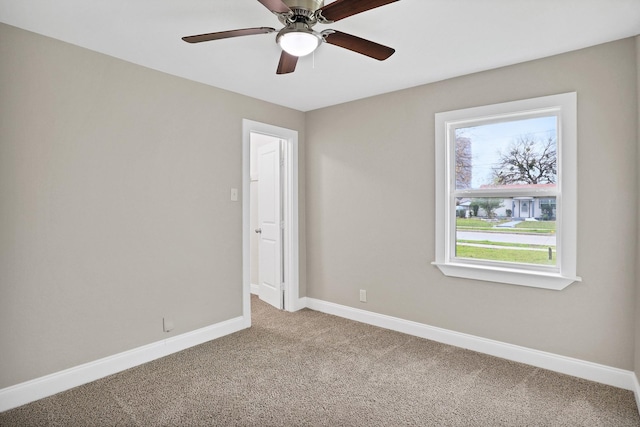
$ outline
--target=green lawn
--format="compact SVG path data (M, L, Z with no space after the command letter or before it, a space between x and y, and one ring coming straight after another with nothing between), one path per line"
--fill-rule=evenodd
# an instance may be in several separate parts
M556 221L523 221L516 225L515 228L494 228L499 225L510 221L508 220L487 221L477 218L456 218L456 223L457 229L467 231L484 231L506 233L528 233L551 234L556 232Z
M523 221L515 226L516 229L537 230L543 232L549 233L551 232L555 232L556 228L556 221Z
M503 224L501 223L508 222L503 220L492 222L476 218L457 218L456 223L458 228L479 228L488 229L492 228L496 225Z
M491 245L499 247L521 247L533 249L542 249L547 250L550 246L555 252L556 247L547 245L536 245L524 243L517 243L495 242L487 240L468 240L458 239L456 243L467 243L476 244Z
M514 243L500 243L487 240L483 241L463 240L458 240L458 243L465 243L489 245L495 246L491 248L460 245L456 246L456 257L467 258L545 265L555 265L555 247L551 247L554 252L552 261L548 259L548 250L549 246ZM494 227L510 220L488 221L476 218L456 218L457 229L463 231L473 231L520 234L524 233L539 234L550 234L556 232L556 221L522 221L513 228L496 228ZM522 248L539 249L535 250L510 249L511 248Z
M487 260L534 264L543 265L555 265L555 252L552 260L548 260L548 252L544 251L532 251L512 249L496 248L486 248L460 245L456 245L456 256L463 258L471 258Z

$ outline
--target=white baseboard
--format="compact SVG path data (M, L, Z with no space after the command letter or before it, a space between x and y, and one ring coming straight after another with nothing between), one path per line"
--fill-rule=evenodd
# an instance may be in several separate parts
M621 388L635 392L636 401L640 409L640 384L637 377L633 372L554 354L461 333L389 316L311 298L303 297L298 300L299 309L306 307L321 312L439 342L546 369ZM243 317L238 317L217 324L91 362L0 390L0 412L8 410L104 377L241 330L246 328L246 323Z
M151 361L229 334L245 329L244 317L238 317L223 322L120 353L29 381L9 387L0 390L0 412L8 410L31 402L81 385Z
M640 383L639 383L637 375L633 374L634 389L637 407L640 412Z
M255 295L259 295L259 285L251 283L250 286L250 293Z
M307 297L303 297L298 299L293 308L293 309L289 311L297 311L308 307L307 302Z
M368 324L447 344L538 367L636 392L636 400L640 399L638 381L634 372L541 351L435 327L415 322L350 307L306 297L306 306L311 309Z

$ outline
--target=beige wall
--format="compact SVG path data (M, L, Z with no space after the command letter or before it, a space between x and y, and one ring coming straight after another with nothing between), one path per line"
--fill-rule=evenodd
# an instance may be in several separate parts
M636 310L635 315L636 319L635 342L635 369L636 375L640 382L640 215L638 215L638 233L636 243L637 264L636 265ZM638 114L637 125L638 157L637 171L640 170L640 36L635 37L636 49L636 60L637 82L636 86L637 100L637 110ZM640 172L637 174L638 191L640 194ZM637 211L640 213L640 198L639 196Z
M307 296L465 333L625 369L634 369L634 348L637 218L637 116L635 40L628 39L571 53L431 84L307 113L306 195L307 199ZM554 291L445 277L430 262L434 260L434 116L436 112L567 92L578 92L578 192L578 273L585 280L562 291ZM359 303L358 289L367 289L368 303Z
M12 385L241 315L242 271L241 202L230 202L230 187L242 189L242 118L246 118L300 131L300 151L303 156L305 114L174 77L90 51L0 24L0 277L0 389ZM170 335L162 332L162 317L173 317L176 327Z

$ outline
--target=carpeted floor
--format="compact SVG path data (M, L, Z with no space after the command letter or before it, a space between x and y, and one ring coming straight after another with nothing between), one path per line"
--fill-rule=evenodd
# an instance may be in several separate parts
M335 317L306 309L296 313L278 311L252 297L253 324L252 328L0 414L0 426L378 426L640 426L640 419L632 392L579 379Z

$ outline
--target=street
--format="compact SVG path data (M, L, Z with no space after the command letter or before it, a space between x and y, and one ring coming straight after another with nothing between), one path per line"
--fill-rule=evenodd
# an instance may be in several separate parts
M488 241L506 243L519 243L536 245L555 246L556 244L556 235L554 234L543 235L539 234L535 234L531 235L527 234L493 233L470 231L457 231L457 240L465 240Z

